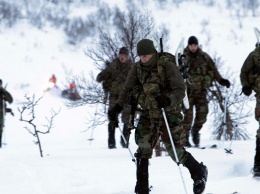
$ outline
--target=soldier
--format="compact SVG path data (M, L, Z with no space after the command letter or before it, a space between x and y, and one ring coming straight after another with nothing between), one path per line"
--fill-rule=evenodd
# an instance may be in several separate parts
M105 95L109 95L109 109L114 106L115 103L118 98L120 91L123 87L128 73L132 64L128 58L129 58L129 52L127 48L126 47L122 47L119 51L117 58L111 63L106 64L106 65L105 69L100 72L97 76L96 81L100 83L102 82L104 91L105 91ZM127 143L125 143L123 138L121 136L121 138L120 142L123 148L128 148L128 143L130 134L128 129L128 125L130 113L130 107L126 106L124 111L122 113L122 118L121 116L122 121L124 124L123 129L123 133L127 141ZM115 135L115 127L113 123L109 122L108 127L108 147L109 149L116 148Z
M255 114L255 118L260 124L260 43L258 42L255 49L248 56L244 62L244 63L241 69L240 78L242 86L242 91L246 96L250 96L252 92L254 89L256 100ZM256 153L254 159L254 165L253 170L254 176L260 177L260 125L256 133L256 150L255 148Z
M3 129L5 125L4 120L5 114L6 112L10 112L13 116L12 110L10 108L6 108L6 101L10 103L14 102L13 101L13 99L11 95L11 94L2 87L2 81L0 78L0 101L1 99L0 109L1 113L0 111L0 149L2 145L2 139Z
M141 114L135 133L135 141L138 146L135 156L137 160L137 180L135 188L135 193L142 194L149 194L148 166L149 160L152 156L153 149L160 136L171 158L176 162L173 148L171 144L161 109L161 108L165 108L165 110L172 137L175 145L178 158L180 163L187 167L194 182L193 190L195 194L200 194L204 191L207 179L208 170L206 166L199 162L183 147L185 140L186 133L181 124L183 118L181 113L182 101L185 95L185 88L184 81L179 71L174 63L163 56L159 58L159 56L151 40L147 39L143 39L137 43L137 54L140 58L140 61L133 65L127 77L124 89L122 90L118 99L115 105L108 113L110 121L116 124L118 115L124 106L125 99L128 93L131 92L142 108L143 112Z
M185 48L184 53L186 60L187 64L190 66L188 72L190 78L186 85L187 87L187 94L189 99L189 103L190 107L184 110L184 117L183 126L186 132L187 132L186 136L186 140L185 147L191 147L189 140L189 135L191 130L192 139L194 144L198 147L200 143L200 134L199 132L207 119L208 110L207 89L212 85L212 81L214 80L218 81L220 85L225 86L228 88L231 86L229 80L222 78L210 56L205 52L198 46L198 40L195 36L191 36L188 40L188 46ZM195 117L193 122L193 109L195 105Z

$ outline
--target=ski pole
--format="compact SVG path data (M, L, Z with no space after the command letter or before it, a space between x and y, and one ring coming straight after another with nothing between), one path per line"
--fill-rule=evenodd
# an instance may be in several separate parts
M186 187L182 173L181 169L179 165L179 161L176 150L172 137L168 123L165 112L164 108L160 109L162 110L162 112L166 126L170 139L173 151L174 151L174 155L178 166L179 170L182 180L185 192L187 194L187 190Z
M244 98L242 105L240 109L239 115L235 126L236 128L234 132L234 135L240 122L240 120L242 113L243 108L246 101L246 98ZM233 135L232 135L230 144L229 149L225 149L226 151L226 153L234 154L232 152L231 146L232 146L233 139Z
M223 139L223 144L224 142L226 137L227 127L226 122L227 108L227 89L226 87L224 102L224 115L223 126L224 124L223 130L223 134L224 138Z
M88 139L90 142L91 145L91 141L94 140L93 135L94 130L92 126L91 133L91 135L89 139Z
M94 131L94 127L92 127L91 130L90 138L88 139L90 142L91 145L91 141L94 140L93 135ZM96 118L98 106L98 104L96 104L95 114L94 119L95 121Z
M123 133L119 125L118 124L118 128L125 143L127 146L127 142ZM132 161L135 162L135 159L128 145L128 149L130 154L132 158Z

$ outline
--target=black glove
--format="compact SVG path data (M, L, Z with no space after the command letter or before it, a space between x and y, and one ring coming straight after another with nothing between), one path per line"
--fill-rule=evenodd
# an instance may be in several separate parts
M226 86L228 89L230 87L230 83L229 80L225 79L220 79L219 84L223 86Z
M115 127L118 127L118 115L122 110L123 109L120 105L116 103L114 107L113 107L109 110L108 111L108 115L109 121L115 125Z
M171 103L171 99L170 98L163 95L159 95L161 96L158 96L154 99L157 101L158 105L159 108L163 108L170 105Z
M4 89L1 87L0 90L0 95L4 95L5 93Z
M242 91L246 96L250 96L252 92L252 87L249 85L245 85L244 87L243 85Z

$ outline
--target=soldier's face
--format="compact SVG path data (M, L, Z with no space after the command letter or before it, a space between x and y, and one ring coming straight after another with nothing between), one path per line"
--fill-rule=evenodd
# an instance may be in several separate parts
M190 52L195 53L196 53L198 49L198 45L196 44L190 44L192 45L188 45L188 47L190 51Z
M121 63L125 63L127 61L128 57L128 56L124 54L120 54L119 53L118 58Z
M146 63L147 62L151 59L154 54L151 54L147 55L140 55L140 59L142 63Z

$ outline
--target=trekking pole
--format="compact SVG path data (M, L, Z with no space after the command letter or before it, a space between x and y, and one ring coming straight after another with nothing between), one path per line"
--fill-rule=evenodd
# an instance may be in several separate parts
M127 142L123 133L119 125L118 124L118 128L125 143L127 146ZM130 154L132 158L132 161L135 162L135 159L129 147L129 143L128 145L128 149Z
M90 141L90 145L92 140L93 141L94 140L93 135L94 131L94 127L92 125L91 130L90 138L88 140ZM95 123L97 112L98 106L98 102L96 105L95 115L94 117L94 121Z
M238 118L235 126L236 128L234 132L234 135L240 122L240 120L242 113L243 108L246 101L246 99L245 97L242 103L242 106L241 106ZM228 150L227 148L225 149L226 153L233 154L231 147L232 145L233 140L233 136L232 134L230 145Z
M182 173L181 169L179 165L180 164L179 161L176 150L172 137L168 123L165 112L164 108L160 109L162 110L162 112L164 119L167 129L170 139L172 146L173 152L174 150L174 154L176 161L176 162L178 166L179 170L182 180L185 192L187 194L187 190L186 187Z
M227 128L226 121L227 107L227 87L226 89L224 101L224 113L223 126L224 124L223 130L223 134L224 138L223 139L223 143L224 143L226 136Z

